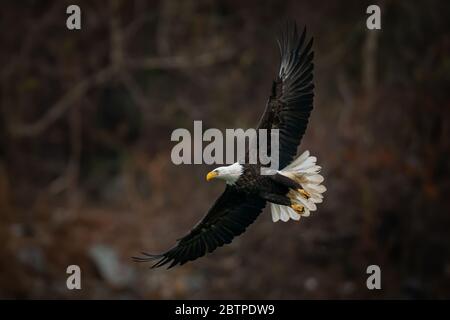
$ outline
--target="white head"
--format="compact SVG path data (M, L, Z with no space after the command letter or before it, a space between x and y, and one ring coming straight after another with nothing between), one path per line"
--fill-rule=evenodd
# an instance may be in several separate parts
M210 181L211 179L218 178L226 181L227 184L234 184L239 178L243 172L243 166L237 162L233 164L232 165L219 167L208 173L205 180Z

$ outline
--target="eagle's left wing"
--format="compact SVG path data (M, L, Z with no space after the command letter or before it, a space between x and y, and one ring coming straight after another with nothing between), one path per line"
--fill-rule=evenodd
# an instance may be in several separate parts
M265 206L265 200L255 196L250 196L237 191L234 187L227 186L223 194L219 197L206 215L187 235L180 239L175 246L164 253L158 255L154 255L143 253L144 257L134 257L133 259L138 262L145 262L154 260L158 260L152 267L159 267L171 263L168 268L194 260L204 255L213 251L218 247L231 242L233 238L243 233L250 224L254 222Z
M273 83L272 91L266 106L266 109L259 123L258 129L279 129L279 168L281 169L290 164L297 153L297 148L306 129L311 111L313 107L313 91L314 87L313 82L313 64L312 37L307 43L306 38L306 29L299 35L295 22L288 22L278 41L281 55L281 62L278 76ZM270 143L268 143L267 150L270 150Z

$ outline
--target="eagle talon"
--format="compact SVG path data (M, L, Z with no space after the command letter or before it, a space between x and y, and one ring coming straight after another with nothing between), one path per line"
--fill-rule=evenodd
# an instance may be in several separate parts
M299 214L305 213L304 212L304 207L301 205L297 204L293 204L292 203L291 208Z
M303 189L298 189L298 191L304 198L308 199L310 198L310 194L306 191Z

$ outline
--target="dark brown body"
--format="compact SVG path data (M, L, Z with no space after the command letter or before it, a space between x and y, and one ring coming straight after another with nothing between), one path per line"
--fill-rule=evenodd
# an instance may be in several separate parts
M252 196L257 196L267 201L282 205L290 206L291 204L290 199L286 196L290 189L299 189L301 186L294 181L284 176L277 173L272 175L261 175L261 167L259 164L253 165L246 164L248 165L243 165L244 169L243 173L241 176L231 188L234 188L236 191L245 193Z

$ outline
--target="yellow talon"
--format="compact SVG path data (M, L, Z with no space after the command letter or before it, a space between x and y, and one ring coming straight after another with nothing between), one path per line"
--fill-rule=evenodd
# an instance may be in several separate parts
M291 207L293 209L299 214L302 214L304 211L304 207L302 205L296 204L292 204Z
M303 189L298 189L299 193L303 195L306 199L309 199L310 198L310 194L308 192Z

